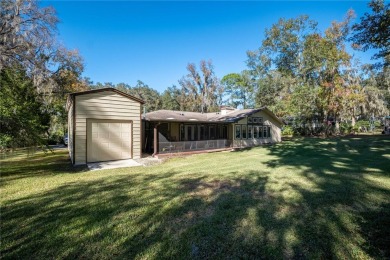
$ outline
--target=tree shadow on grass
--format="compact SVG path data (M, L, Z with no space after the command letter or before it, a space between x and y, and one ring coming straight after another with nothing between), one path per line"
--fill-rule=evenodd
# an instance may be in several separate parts
M56 174L71 173L77 173L84 172L88 170L86 166L74 166L72 165L67 152L59 151L54 151L45 153L47 154L37 153L31 156L25 157L23 156L10 161L4 160L0 162L1 166L1 174L0 185L4 185L13 181L22 179L26 178L47 176Z
M2 256L6 258L46 258L51 256L55 258L74 258L95 256L94 258L113 256L119 254L117 240L124 239L121 235L124 228L137 228L140 217L148 217L158 211L160 204L159 199L151 202L153 193L149 193L147 187L143 187L142 176L132 176L132 178L119 177L109 181L100 180L96 181L70 183L49 191L26 198L11 201L3 206L2 221L3 248ZM161 198L171 199L172 193L163 191L159 194ZM167 173L157 178L169 178L174 173Z
M372 257L389 257L390 251L388 247L390 234L390 210L388 201L390 197L390 192L388 184L390 175L390 139L382 137L373 137L371 138L361 138L309 139L293 140L282 145L268 148L271 155L277 158L266 163L270 168L285 167L301 167L300 175L302 179L310 182L316 189L308 189L296 184L292 184L291 188L302 196L299 207L310 209L300 216L306 224L313 225L319 227L314 229L296 225L301 232L298 232L298 240L303 241L310 235L312 239L307 245L308 250L315 249L324 252L319 257L331 257L335 255L348 258L365 257L358 250ZM322 242L331 241L328 245ZM387 181L387 186L382 184Z
M173 179L179 172L170 171L156 175L133 175L129 177L122 176L110 181L96 181L84 183L71 183L37 195L8 202L3 208L2 221L2 231L3 237L2 254L3 258L42 258L46 257L63 258L130 258L138 257L195 258L225 257L229 256L238 257L242 255L242 245L235 233L235 227L248 213L248 208L254 208L266 195L264 189L267 179L259 172L250 172L247 179L240 179L205 181L203 177ZM263 248L247 245L246 254L257 255ZM159 182L158 192L151 188Z
M2 207L2 245L1 254L4 259L17 258L39 259L44 258L163 258L186 259L243 258L247 259L342 258L387 257L389 250L385 248L389 225L380 230L379 227L388 223L389 207L385 202L390 191L366 176L371 174L375 176L388 176L385 162L379 163L362 155L369 148L370 144L335 141L318 144L313 141L302 140L297 143L267 147L274 159L265 163L272 169L287 167L301 170L291 174L292 181L285 180L286 176L260 169L248 171L243 174L232 171L225 174L223 178L214 178L208 174L186 174L184 167L159 173L136 173L114 176L96 181L82 181L67 184L46 192L8 202ZM377 144L371 152L378 152L372 156L379 157L388 152L388 147ZM284 179L280 190L272 190L279 177Z

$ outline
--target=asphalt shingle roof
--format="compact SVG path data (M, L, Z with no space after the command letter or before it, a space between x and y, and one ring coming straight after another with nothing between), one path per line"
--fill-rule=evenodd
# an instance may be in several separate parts
M205 113L193 112L182 111L164 110L159 110L151 112L145 114L144 119L147 121L161 121L192 122L212 122L223 123L236 122L241 119L245 117L255 113L263 110L269 113L279 121L282 122L274 114L265 107L264 108L254 109L246 109L227 111L225 115L220 112Z

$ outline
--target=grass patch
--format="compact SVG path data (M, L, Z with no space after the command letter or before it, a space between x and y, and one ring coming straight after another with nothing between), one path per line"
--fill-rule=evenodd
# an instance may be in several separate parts
M61 258L132 258L139 259L162 258L198 259L211 258L390 258L390 228L390 139L385 137L358 137L352 138L317 139L293 139L274 146L261 147L235 152L224 152L171 159L160 165L145 167L126 168L88 172L82 167L73 169L64 150L46 154L38 153L29 157L20 155L1 161L1 255L3 259L19 258L30 259Z

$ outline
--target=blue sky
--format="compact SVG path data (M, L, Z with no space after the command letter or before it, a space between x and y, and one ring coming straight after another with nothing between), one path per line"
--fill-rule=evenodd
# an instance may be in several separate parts
M210 2L149 2L119 1L115 2L95 1L48 1L40 4L53 6L57 11L60 22L58 26L60 39L67 48L78 49L85 62L84 76L89 77L94 82L111 82L115 84L122 82L135 86L137 80L141 80L153 88L161 92L174 84L178 85L178 80L186 74L186 65L190 62L198 63L202 59L214 61L216 75L221 78L228 73L245 70L246 51L256 49L260 46L265 30L282 17L291 18L306 13L313 19L319 22L319 28L323 30L328 27L333 20L341 21L349 8L354 9L358 17L369 11L366 1L303 1L299 2L291 1L225 2L224 1ZM371 53L356 52L355 55L365 62L369 62Z

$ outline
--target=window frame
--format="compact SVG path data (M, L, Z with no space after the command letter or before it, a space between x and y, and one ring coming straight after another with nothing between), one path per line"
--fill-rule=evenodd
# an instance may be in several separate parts
M235 139L239 140L240 139L242 138L242 132L241 125L239 124L235 124L235 134L234 132ZM237 135L237 129L239 133L237 138Z
M268 127L267 126L263 126L263 138L268 138Z
M240 139L247 139L247 137L248 135L247 136L248 131L247 133L248 125L243 124L242 126L241 124L241 136L242 138ZM244 131L245 133L245 138L244 135Z
M247 139L253 139L253 130L254 126L250 125L248 125L247 128Z

